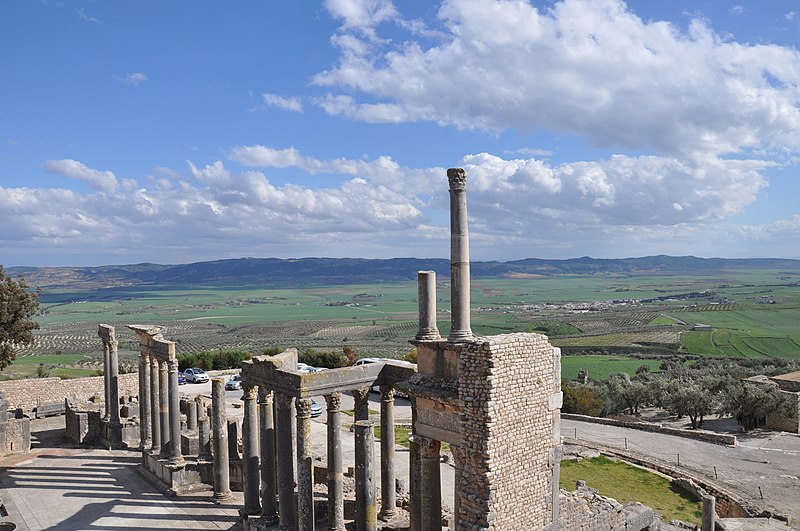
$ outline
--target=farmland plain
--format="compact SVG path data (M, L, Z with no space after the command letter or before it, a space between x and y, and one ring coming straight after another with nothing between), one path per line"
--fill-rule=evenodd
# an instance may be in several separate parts
M600 274L472 279L472 328L479 335L521 332L547 333L554 345L563 347L563 375L572 379L581 367L598 376L612 370L632 372L642 364L657 368L659 357L674 355L728 356L738 358L800 358L800 270L745 268L691 274ZM5 373L20 376L31 371L22 366L43 363L53 368L92 369L102 354L97 332L98 323L116 324L122 358L132 362L139 347L136 338L124 325L151 324L163 326L165 336L177 342L178 354L225 348L242 348L257 352L270 346L324 349L356 348L362 356L402 357L413 348L408 342L417 331L417 284L411 280L344 285L306 285L289 288L265 286L178 285L76 290L52 289L44 291L36 344L18 351L19 360ZM446 276L437 286L438 324L443 335L449 331L449 287Z

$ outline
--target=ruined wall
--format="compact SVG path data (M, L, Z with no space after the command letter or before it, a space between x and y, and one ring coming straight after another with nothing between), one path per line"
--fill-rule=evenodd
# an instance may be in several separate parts
M458 360L460 413L459 418L462 424L462 446L466 459L460 484L459 521L478 523L492 529L542 529L551 524L558 506L557 473L560 456L558 417L561 404L559 364L561 357L542 334L509 334L474 340L459 346Z
M768 414L766 421L766 426L768 429L784 431L795 433L800 433L800 393L796 392L782 391L784 395L789 397L792 401L794 405L793 407L795 412L794 417L789 417L778 414Z
M64 399L74 395L79 400L87 400L92 396L104 396L104 376L68 379L52 378L44 378L2 381L0 385L0 391L5 391L10 409L22 408L26 412L31 412L39 403L59 402L63 403ZM130 395L138 395L138 373L133 373L119 374L119 396Z

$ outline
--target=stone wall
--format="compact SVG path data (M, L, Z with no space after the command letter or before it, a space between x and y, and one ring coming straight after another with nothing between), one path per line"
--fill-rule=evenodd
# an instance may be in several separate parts
M68 379L52 378L42 378L0 381L0 390L5 392L10 409L22 408L23 412L30 413L41 403L62 402L67 398L73 396L80 401L88 400L92 396L104 396L104 376ZM138 396L138 373L133 373L119 374L119 396L130 395Z
M794 410L794 417L789 417L778 414L767 414L766 425L768 429L784 431L795 433L800 433L800 392L780 391L792 401Z
M612 419L582 415L562 413L561 417L565 419L600 424L616 426L653 432L705 441L717 444L731 446L736 446L737 440L736 435L719 434L707 431L689 430L665 427L659 424L643 422L637 422L621 421Z
M542 529L551 524L557 511L558 462L554 452L560 457L557 424L561 400L558 369L560 358L545 336L537 334L510 334L472 340L459 345L458 362L460 414L463 453L465 460L459 490L459 522L478 522L490 529Z

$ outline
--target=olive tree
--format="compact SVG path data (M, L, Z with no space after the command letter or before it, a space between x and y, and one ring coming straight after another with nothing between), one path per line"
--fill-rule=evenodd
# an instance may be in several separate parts
M22 276L15 279L7 276L0 264L0 371L10 365L16 357L15 348L20 345L30 344L34 342L33 331L39 328L39 324L31 319L37 312L39 304L39 291L31 291Z

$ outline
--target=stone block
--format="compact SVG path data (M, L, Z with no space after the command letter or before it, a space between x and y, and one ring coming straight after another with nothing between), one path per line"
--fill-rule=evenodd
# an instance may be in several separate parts
M625 517L626 527L626 531L640 531L648 528L654 524L656 518L655 513L651 508L637 502L632 502L623 506L623 512Z

